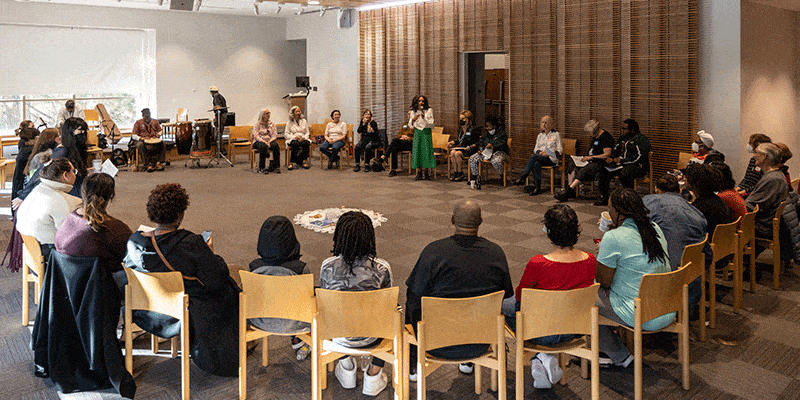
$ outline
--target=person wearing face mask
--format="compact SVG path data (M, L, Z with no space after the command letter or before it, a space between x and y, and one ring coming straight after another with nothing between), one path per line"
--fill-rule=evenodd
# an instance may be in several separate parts
M373 119L371 110L367 109L362 113L362 119L357 129L360 139L354 148L354 153L355 163L354 172L359 172L361 168L361 160L363 154L365 163L364 172L371 172L371 162L374 157L376 149L382 146L382 141L378 129L377 122Z
M504 179L503 174L503 161L508 158L509 147L507 143L508 139L507 135L498 118L494 116L487 117L485 125L485 132L481 137L478 143L473 144L468 148L476 152L469 159L469 167L475 180L475 189L480 190L482 184L478 166L479 162L488 159L501 176L501 181Z
M692 146L693 157L690 161L690 163L709 163L715 161L725 162L725 155L713 148L714 144L714 139L712 135L701 129L695 136Z
M757 147L753 157L756 159L756 166L760 168L763 173L746 200L747 211L752 211L757 205L759 209L755 219L755 237L772 241L772 220L778 207L788 196L789 189L786 179L779 167L781 156L779 147L772 143L762 143ZM756 249L756 255L763 249L763 245Z
M454 166L454 172L450 179L452 181L462 181L465 179L463 171L463 159L468 158L478 150L471 145L476 144L480 137L479 128L474 126L474 116L472 112L468 110L464 110L459 115L459 122L458 135L456 139L449 142L450 151L449 156Z
M559 157L563 150L560 134L555 128L553 119L548 115L542 118L540 123L541 131L538 135L533 153L530 157L523 173L515 182L516 186L524 184L528 175L532 175L533 179L533 183L532 187L526 189L530 195L537 195L541 193L541 167L546 166L553 166L557 164Z
M739 194L745 197L751 192L763 174L760 168L756 166L756 161L754 156L751 156L743 178L735 189ZM771 139L769 136L759 133L755 133L750 136L746 148L749 154L755 154L755 150L761 143L771 143Z
M615 147L612 151L611 156L605 160L610 173L601 175L599 188L601 195L600 199L593 204L597 206L605 206L608 200L610 181L614 176L619 176L622 186L628 188L635 188L635 179L646 176L649 171L649 154L651 147L649 140L640 131L638 123L632 119L627 119L620 124L620 136Z

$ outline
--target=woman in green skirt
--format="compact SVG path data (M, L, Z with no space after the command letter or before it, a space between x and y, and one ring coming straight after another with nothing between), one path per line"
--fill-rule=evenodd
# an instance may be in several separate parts
M411 167L417 169L417 174L414 180L431 180L429 169L435 168L435 163L432 139L432 130L434 122L433 113L432 109L429 107L427 97L420 95L413 97L409 112L409 119L408 126L414 128Z

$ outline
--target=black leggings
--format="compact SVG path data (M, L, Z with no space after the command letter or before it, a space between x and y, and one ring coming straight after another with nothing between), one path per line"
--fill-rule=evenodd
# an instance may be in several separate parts
M402 151L412 151L412 140L403 140L398 138L394 138L386 151L391 155L391 169L396 171L398 162L398 153Z
M265 142L257 141L252 145L253 149L257 150L259 157L259 169L264 169L267 156L270 151L272 152L272 156L271 165L274 167L280 167L280 148L277 143L273 140L268 146Z

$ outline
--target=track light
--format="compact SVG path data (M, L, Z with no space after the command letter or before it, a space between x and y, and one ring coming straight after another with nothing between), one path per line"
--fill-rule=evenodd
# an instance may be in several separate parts
M300 15L304 14L304 7L301 6L295 14L296 15Z
M325 13L326 13L327 9L323 8L320 13L320 17L324 17Z
M161 6L163 5L163 0L158 0L158 5Z
M253 3L254 12L257 17L259 14L259 12L258 3Z
M195 0L195 7L194 11L199 11L199 10L201 6L202 0Z
M275 12L276 15L280 13L282 9L282 5L280 3L277 7L277 8Z

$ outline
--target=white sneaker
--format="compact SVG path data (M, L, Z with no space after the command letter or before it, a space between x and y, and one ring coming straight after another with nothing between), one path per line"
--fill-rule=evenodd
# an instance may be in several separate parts
M459 366L459 371L464 374L472 374L474 370L474 364L470 363L460 363Z
M372 375L365 374L364 377L362 393L368 396L376 396L387 387L388 383L388 378L386 374L381 370L377 375ZM354 377L355 380L355 374Z
M551 384L547 375L547 373L540 359L535 357L531 359L531 373L534 380L534 387L538 389L547 389L551 388Z
M547 374L548 379L551 384L556 384L561 378L563 374L563 370L559 367L558 357L550 354L542 353L538 353L537 357L541 362Z
M340 360L335 367L335 375L338 380L343 388L347 389L351 389L356 387L356 369L354 364L353 368L349 370L344 367L342 363L345 360ZM351 363L352 366L352 360Z
M412 382L417 382L417 378L418 376L416 372L409 374L409 381Z
M297 350L296 355L296 360L301 361L307 358L311 351L310 345L304 344Z

